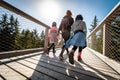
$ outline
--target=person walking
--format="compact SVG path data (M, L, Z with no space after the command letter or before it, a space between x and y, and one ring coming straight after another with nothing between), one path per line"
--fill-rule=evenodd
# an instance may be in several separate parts
M52 48L53 49L53 53L56 53L55 48L56 44L57 46L58 39L57 38L59 33L58 32L58 28L55 26L57 25L55 21L54 23L53 21L52 26L49 30L48 35L49 42L50 44L49 48L47 48L46 52L49 56L49 52Z
M64 40L64 45L62 47L61 54L60 52L59 59L62 60L63 60L63 54L66 49L68 55L68 52L69 54L68 48L65 48L65 44L66 42L70 37L71 25L73 24L74 20L72 17L72 13L69 9L68 11L67 9L66 14L63 18L59 27L59 32L61 32L62 36L62 37Z
M73 47L70 52L69 55L69 62L72 64L74 64L74 54L77 48L79 48L78 51L78 56L77 57L79 62L81 59L82 49L86 47L86 32L87 34L86 24L83 20L83 18L81 14L80 14L76 16L75 21L71 27L71 31L72 31L74 35L66 42L66 46L64 47L68 48L71 44Z

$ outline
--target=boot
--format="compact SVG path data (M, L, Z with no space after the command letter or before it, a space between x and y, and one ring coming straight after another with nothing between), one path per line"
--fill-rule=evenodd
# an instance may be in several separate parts
M65 48L62 48L62 50L59 56L59 59L61 60L65 59L63 57L63 54L65 50Z
M74 50L72 50L69 55L69 62L72 64L74 64Z
M48 47L45 52L46 52L47 55L49 55L49 52Z
M81 56L82 52L83 51L79 52L78 57L78 61L81 61Z

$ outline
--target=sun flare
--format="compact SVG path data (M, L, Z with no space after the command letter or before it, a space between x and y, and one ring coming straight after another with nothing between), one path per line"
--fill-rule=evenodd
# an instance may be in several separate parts
M40 14L44 17L49 19L50 17L50 19L53 18L53 19L58 17L60 14L61 9L58 3L54 1L43 1L45 2L41 3L40 8Z

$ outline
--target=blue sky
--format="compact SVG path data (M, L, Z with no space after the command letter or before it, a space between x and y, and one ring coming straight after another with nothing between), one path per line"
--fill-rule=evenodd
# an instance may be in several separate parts
M63 16L64 16L67 9L71 10L73 14L73 18L75 18L77 14L82 14L84 18L85 23L86 21L87 29L91 28L91 26L90 26L93 20L95 15L96 15L99 22L101 22L104 18L115 6L119 1L120 3L120 0L4 0L7 2L21 10L30 15L36 18L46 24L50 26L51 26L52 22L55 21L57 22L57 26L59 27L59 25ZM88 29L88 33L89 35L89 31Z

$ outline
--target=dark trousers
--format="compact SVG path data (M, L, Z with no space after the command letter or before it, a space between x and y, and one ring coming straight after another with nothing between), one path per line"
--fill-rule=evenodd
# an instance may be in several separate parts
M73 46L72 50L76 51L77 47L78 46ZM79 52L81 52L82 51L82 47L79 47L78 53Z
M51 48L52 50L53 48L53 54L55 51L55 44L53 42L48 49L49 52Z
M64 40L64 43L66 43L66 42L70 37L70 32L68 31L64 31L66 32L62 32L62 36ZM65 45L62 46L62 51L61 51L60 55L61 57L66 49L67 52L68 53L69 53L68 48L65 48Z

